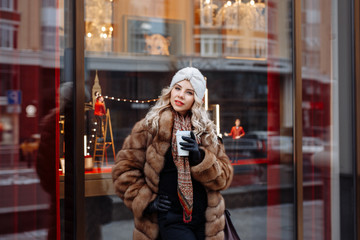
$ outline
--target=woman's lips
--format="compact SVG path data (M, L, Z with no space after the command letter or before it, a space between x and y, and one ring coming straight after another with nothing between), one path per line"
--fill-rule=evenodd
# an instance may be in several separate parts
M178 106L182 106L185 104L183 102L176 100L175 99L175 104Z

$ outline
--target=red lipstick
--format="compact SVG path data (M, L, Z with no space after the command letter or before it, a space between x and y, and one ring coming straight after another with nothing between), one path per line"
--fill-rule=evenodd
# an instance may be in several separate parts
M184 105L184 103L178 100L175 100L175 104L178 106L180 106Z

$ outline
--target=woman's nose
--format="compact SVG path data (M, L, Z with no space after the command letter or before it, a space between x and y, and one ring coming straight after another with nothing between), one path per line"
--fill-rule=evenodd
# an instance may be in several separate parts
M185 92L184 91L180 91L179 93L179 97L184 98L185 94Z

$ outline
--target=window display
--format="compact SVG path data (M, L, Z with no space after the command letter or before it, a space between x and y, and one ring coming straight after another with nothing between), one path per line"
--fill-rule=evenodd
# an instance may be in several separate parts
M163 1L157 0L148 1L151 8L129 1L106 1L100 7L97 1L89 0L86 4L86 31L85 132L84 140L85 182L85 196L90 199L96 196L114 195L111 180L111 170L115 162L115 155L121 148L136 121L142 119L149 110L157 101L162 87L166 85L178 69L190 66L199 68L206 78L207 89L204 104L216 127L216 133L222 140L235 172L230 191L235 191L241 199L244 193L249 197L233 204L232 208L240 208L249 205L263 206L267 198L286 199L286 194L279 191L269 192L267 185L280 186L287 184L289 192L292 188L292 167L291 163L292 147L285 144L292 139L291 93L292 70L291 49L291 40L287 31L278 31L288 27L289 15L277 9L289 8L288 2L280 1L227 1L205 0L180 2L172 0ZM235 140L226 134L233 126L236 118L241 119L241 138ZM106 111L106 120L96 119L96 106L102 95ZM247 234L255 234L251 227L245 231L243 225L235 222L236 227ZM274 216L266 208L260 214L267 220ZM280 182L272 177L279 174L287 176ZM225 200L231 202L231 195L225 195ZM242 193L244 189L259 189L259 191L246 191ZM282 224L278 218L273 224ZM105 11L111 14L103 17ZM256 219L249 218L250 222Z

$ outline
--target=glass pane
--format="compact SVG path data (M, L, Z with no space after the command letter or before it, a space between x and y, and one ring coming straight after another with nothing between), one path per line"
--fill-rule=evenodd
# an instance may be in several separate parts
M1 0L0 5L0 102L0 203L0 239L59 239L60 235L59 184L58 185L59 165L58 136L57 132L59 120L59 100L60 58L63 54L62 48L59 44L60 33L64 28L64 24L58 19L64 19L64 9L63 2L55 0L39 1Z
M207 93L205 97L205 107L216 125L216 132L222 139L227 154L234 168L234 177L230 188L222 192L224 198L240 236L245 239L292 239L294 234L293 166L292 105L293 98L292 59L292 1L240 1L198 0L194 1L152 0L142 3L133 1L85 0L85 26L86 110L85 160L86 238L121 239L131 239L134 226L132 213L115 193L111 173L116 153L121 149L125 139L130 133L135 123L143 118L156 101L163 87L168 86L175 72L184 67L192 66L198 68L207 79ZM99 118L100 104L96 104L97 94L104 97L105 114ZM237 132L246 133L239 138L230 130L234 127ZM235 127L236 118L240 120L240 129Z
M353 164L354 159L353 138L352 82L351 49L351 19L347 16L351 15L351 5L342 1L333 1L327 2L319 0L306 0L303 5L302 14L303 18L302 23L303 31L302 35L303 57L302 86L303 106L302 110L303 118L303 159L304 181L304 239L355 239L355 216Z

